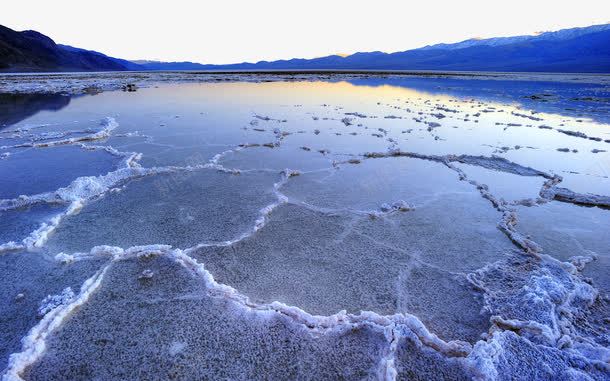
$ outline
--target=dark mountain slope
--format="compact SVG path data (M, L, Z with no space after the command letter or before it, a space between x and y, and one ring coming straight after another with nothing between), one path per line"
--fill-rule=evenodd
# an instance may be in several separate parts
M119 61L98 53L57 45L52 39L36 31L28 31L18 32L0 25L0 71L120 71L129 69Z

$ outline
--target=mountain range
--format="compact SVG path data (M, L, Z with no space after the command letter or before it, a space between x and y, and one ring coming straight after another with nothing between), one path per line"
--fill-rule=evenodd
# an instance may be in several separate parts
M209 65L191 62L166 62L142 60L132 61L108 56L98 52L54 43L52 39L36 31L26 31L18 32L0 25L0 71L9 72L56 71L112 71L187 70L208 70L212 71L233 70L408 70L463 71L551 72L610 73L610 23L586 27L566 29L532 35L483 39L472 39L450 44L443 43L395 53L373 52L361 52L349 55L332 55L311 59L296 59L220 65Z

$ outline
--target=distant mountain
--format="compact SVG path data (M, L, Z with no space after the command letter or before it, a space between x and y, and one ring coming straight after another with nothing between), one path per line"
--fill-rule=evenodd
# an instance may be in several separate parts
M0 71L94 71L117 70L278 70L424 70L445 71L488 71L575 72L610 73L610 23L588 27L567 29L528 36L502 37L486 39L471 39L451 44L438 44L396 53L370 52L361 52L350 55L333 55L311 59L295 59L221 65L209 65L190 62L131 61L110 57L98 52L56 44L49 38L37 32L31 31L19 32L0 26Z
M52 39L36 31L28 31L18 32L0 25L0 71L119 71L132 69L121 60L114 59L98 53L56 44Z
M135 62L123 59L111 57L99 52L95 51L78 48L67 45L58 44L57 46L66 51L89 56L90 57L94 57L100 60L108 60L114 63L123 67L123 70L129 70L133 71L142 70L146 70Z
M450 44L441 43L427 46L417 50L445 49L452 50L466 48L476 46L490 46L495 47L517 43L522 43L528 41L554 41L559 42L598 32L606 31L610 29L610 24L603 24L586 27L573 28L550 32L544 32L533 35L527 35L507 37L500 37L484 39L469 39L461 42Z
M610 24L606 24L580 28L575 28L543 33L535 36L523 36L486 39L473 39L453 44L441 44L395 53L372 52L364 53L357 53L344 57L336 55L312 59L297 59L228 65L208 66L207 70L323 70L429 70L452 71L513 71L552 72L579 72L610 73Z
M206 65L198 63L190 62L163 62L159 61L139 60L135 60L130 62L137 64L140 68L140 70L155 70L159 71L188 70L205 70L209 67L212 65Z

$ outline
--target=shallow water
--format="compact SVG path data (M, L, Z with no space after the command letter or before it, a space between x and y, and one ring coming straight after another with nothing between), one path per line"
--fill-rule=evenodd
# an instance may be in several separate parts
M7 379L219 379L609 379L610 243L610 132L607 84L441 78L384 78L380 76L350 80L193 83L164 83L130 92L112 91L80 96L19 94L1 96L0 143L0 271L3 285L0 364Z

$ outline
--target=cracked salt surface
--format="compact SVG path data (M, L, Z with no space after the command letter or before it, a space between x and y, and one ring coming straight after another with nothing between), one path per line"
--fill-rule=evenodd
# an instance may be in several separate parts
M608 276L610 272L610 236L607 231L610 224L610 213L606 210L598 208L587 208L565 203L554 202L531 208L519 208L518 213L520 217L519 230L526 231L544 248L544 253L563 261L588 259L588 263L584 267L583 275L592 278L594 285L610 297L610 280ZM553 225L547 222L553 220Z
M300 149L296 149L287 148L282 146L273 148L252 146L248 148L225 155L220 162L222 165L231 168L238 168L242 170L263 169L278 172L286 168L298 168L302 171L317 171L327 169L331 169L333 165L332 160L328 157L319 153Z
M559 82L529 82L525 76L474 79L336 74L326 83L320 75L228 75L229 83L214 83L217 76L152 73L137 79L125 74L2 77L1 88L13 91L78 93L88 85L111 90L127 79L138 81L138 92L106 92L92 96L44 95L55 112L15 109L0 129L0 173L6 174L0 197L0 285L8 294L0 301L3 380L180 378L281 379L606 379L610 378L608 247L608 145L610 138L607 109L571 98L608 97L603 77L553 78ZM535 101L542 89L554 95L546 102Z
M535 176L521 176L509 173L495 171L473 165L456 163L455 166L463 171L467 175L468 179L472 179L481 184L485 184L490 192L500 198L508 202L513 202L521 200L537 199L541 188L545 180L543 177Z
M296 305L312 313L327 315L344 309L352 313L367 309L382 314L409 312L432 323L432 329L442 337L449 338L477 339L487 328L482 309L481 295L468 284L464 274L460 273L463 265L444 261L442 257L453 253L457 259L466 257L445 249L430 254L435 248L430 242L451 237L451 233L439 232L432 228L429 237L418 237L420 230L405 234L400 240L392 241L387 237L377 237L378 232L396 222L367 221L342 214L327 215L287 204L278 208L271 216L266 227L260 230L257 235L228 247L211 247L201 248L189 254L205 264L221 283L226 283L250 296L255 301L268 303L276 300L291 305ZM402 226L421 223L415 215ZM488 250L484 261L493 259L492 253ZM506 239L506 247L510 248L510 242ZM489 250L489 245L478 243Z
M23 245L23 241L33 232L39 229L45 224L52 224L53 218L65 211L58 205L41 204L19 209L0 211L0 219L2 222L2 228L0 231L0 254L3 250L2 247L8 248ZM13 245L10 244L12 241Z
M229 302L210 296L201 282L180 265L162 257L142 260L131 259L115 262L106 274L99 288L87 303L49 340L45 356L25 373L25 379L66 379L98 377L104 379L130 379L207 378L250 379L259 377L280 379L309 378L316 379L327 378L361 379L374 377L378 360L386 341L382 330L370 328L365 325L342 329L316 336L311 335L306 328L294 324L290 318L272 313L261 314L236 310ZM149 283L141 283L137 276L145 268L150 268L158 275ZM175 342L185 343L177 354Z
M236 175L221 172L211 169L201 169L192 171L146 177L125 185L120 191L114 192L84 207L79 213L65 219L46 245L51 252L65 252L86 251L93 246L106 245L126 247L159 243L186 248L205 242L222 242L230 240L250 230L261 209L277 200L269 188L280 178L279 174L265 173L247 173Z
M41 253L17 251L0 255L0 286L2 290L2 297L0 301L0 368L5 368L10 354L21 351L21 339L39 322L40 318L38 311L41 303L47 297L61 294L64 289L69 287L73 290L79 290L83 282L97 271L103 260L98 258L68 266L57 263L51 258Z

